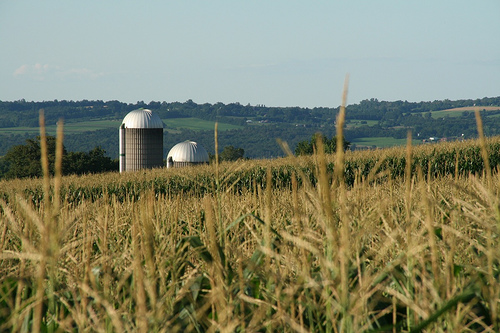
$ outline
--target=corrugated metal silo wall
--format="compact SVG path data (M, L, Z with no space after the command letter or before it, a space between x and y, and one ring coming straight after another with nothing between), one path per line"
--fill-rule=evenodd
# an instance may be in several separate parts
M126 128L125 141L126 150L125 154L126 160L125 166L127 171L131 171L159 167L163 167L163 129L159 128L149 128L144 129L138 128Z
M176 167L181 167L194 166L198 165L209 164L208 162L175 162L174 160L173 166Z

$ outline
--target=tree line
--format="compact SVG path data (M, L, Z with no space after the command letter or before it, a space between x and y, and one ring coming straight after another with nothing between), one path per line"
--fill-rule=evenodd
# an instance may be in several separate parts
M60 100L38 102L21 100L15 101L0 101L0 128L24 126L38 127L38 113L40 109L45 109L46 123L55 123L61 118L68 120L82 120L99 118L122 119L128 112L142 107L151 109L159 113L161 118L195 117L207 120L246 125L245 120L250 118L257 121L264 120L280 123L321 124L334 120L339 108L335 107L316 107L312 108L294 107L268 107L264 105L243 105L239 103L208 103L198 104L190 100L183 102L166 102L152 101L148 103L141 101L134 103L125 103L114 100L110 101L94 100L70 101ZM383 120L396 118L404 114L421 114L427 112L453 108L477 105L482 106L500 106L500 96L498 97L487 97L478 99L450 100L439 100L424 102L392 101L380 101L374 98L364 100L359 103L348 105L346 109L346 120Z
M41 163L41 136L35 138L26 140L25 144L17 145L10 148L5 156L0 157L0 179L27 178L41 177L43 175ZM62 174L65 175L77 174L76 175L118 171L118 160L106 156L106 151L99 146L87 152L68 152L63 144ZM300 141L295 149L296 156L305 155L310 155L318 151L317 144L318 140L322 140L325 153L332 154L336 152L337 138L334 136L330 138L320 133L316 133L308 140ZM219 161L233 161L245 159L245 152L243 148L230 145L224 147L218 155ZM56 149L56 138L52 136L46 136L47 150L47 156L49 167L49 174L54 175L55 171ZM348 150L351 143L344 139L343 144L343 149ZM209 153L211 163L215 160L216 154Z
M5 156L0 159L0 178L10 179L15 178L33 178L42 176L41 155L41 137L39 136L32 139L27 139L25 144L17 145L10 148ZM110 171L114 171L118 169L118 161L114 160L107 156L105 150L98 146L87 152L68 152L63 145L62 171L63 175L97 173ZM56 147L56 138L52 136L46 136L47 150L47 156L49 167L49 173L53 175L55 171Z
M339 108L329 107L303 108L299 107L268 107L264 105L243 105L239 103L211 103L198 104L191 100L180 102L139 101L135 103L125 103L117 101L86 100L78 101L51 101L33 102L20 100L18 101L0 101L0 128L23 126L38 127L38 111L44 108L47 125L53 125L62 117L66 122L102 119L121 120L128 112L141 107L152 109L163 119L189 117L194 117L212 121L241 125L240 129L218 132L219 147L231 146L243 149L247 158L270 158L284 156L284 152L276 142L277 138L287 142L293 151L299 142L309 140L315 133L320 132L328 138L335 136L335 119ZM458 117L433 118L430 112L450 108L476 105L481 106L500 106L500 97L451 101L449 100L423 102L364 100L359 103L347 106L345 136L348 141L369 137L390 137L401 139L406 137L408 130L412 131L414 137L455 137L463 135L469 139L476 136L476 123L473 113L465 111ZM65 135L65 146L69 152L88 152L99 146L105 151L105 155L113 159L118 158L118 142L117 128L94 130L90 127L88 132ZM189 139L201 143L209 153L215 154L214 130L198 131L181 129L164 134L164 155L177 143ZM485 132L487 136L500 135L500 111L490 111L482 114ZM0 156L5 155L11 146L20 145L33 136L26 134L0 135Z
M27 178L32 178L41 177L43 174L41 163L41 136L34 138L26 139L25 144L16 145L10 148L5 156L0 157L0 179ZM68 152L63 144L62 175L72 175L93 174L106 172L117 171L119 162L117 159L112 159L106 155L106 151L99 146L97 146L87 152ZM220 161L234 161L244 158L244 149L235 147L230 145L224 147L218 156ZM52 136L46 136L47 150L47 157L49 168L49 174L55 175L56 145L56 138ZM215 155L210 154L211 160L215 160Z

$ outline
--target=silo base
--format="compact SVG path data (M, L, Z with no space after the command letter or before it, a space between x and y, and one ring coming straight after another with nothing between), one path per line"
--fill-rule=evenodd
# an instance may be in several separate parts
M125 128L125 167L126 171L134 171L142 169L149 169L163 166L163 128Z

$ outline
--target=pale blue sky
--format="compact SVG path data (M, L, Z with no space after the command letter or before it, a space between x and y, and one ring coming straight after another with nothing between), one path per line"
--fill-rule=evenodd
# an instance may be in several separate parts
M350 74L348 103L356 103L364 99L423 101L442 99L457 99L500 96L500 0L364 0L336 1L316 0L263 0L241 1L234 0L136 1L44 1L0 0L0 100L74 100L165 101L170 102L192 100L198 103L234 102L278 106L339 106L345 74Z

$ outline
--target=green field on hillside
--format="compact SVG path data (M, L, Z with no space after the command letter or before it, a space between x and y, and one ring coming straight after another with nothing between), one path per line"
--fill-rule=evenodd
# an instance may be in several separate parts
M112 128L118 129L121 123L121 120L96 120L94 121L68 122L64 124L64 130L65 134L75 134L90 131ZM215 122L196 118L171 118L169 119L162 119L165 124L167 129L181 129L202 130L214 130ZM39 135L39 127L9 127L7 128L0 128L0 134L22 134L26 133L34 135ZM218 128L219 131L242 128L241 126L223 123L219 123ZM50 135L55 135L57 124L46 126L47 133Z
M115 120L96 120L94 121L68 122L64 124L64 132L67 134L72 134L109 128L114 128L118 129L121 121ZM39 127L9 127L7 128L0 128L0 134L22 134L27 133L35 135L39 134ZM46 128L47 133L51 135L55 135L57 126L56 123L52 125L47 125Z
M379 121L377 120L359 120L355 119L357 120L351 120L346 123L346 128L360 127L363 126L372 126L377 125Z
M452 111L443 110L439 111L432 111L431 114L432 118L436 119L446 117L461 117L463 114L463 112L475 112L473 111Z
M204 130L214 130L215 126L215 122L201 119L197 118L170 118L168 119L162 119L163 121L169 129L179 129ZM224 123L218 123L218 130L223 131L233 129L239 129L243 127L241 126Z
M443 110L435 111L431 111L432 118L437 119L437 118L448 117L461 117L465 111L466 112L474 113L476 108L482 112L500 111L500 107L490 106L479 106L477 107L463 107Z
M361 146L375 146L381 148L387 147L396 146L406 145L406 139L397 139L390 137L370 137L368 138L358 138L351 141L351 143Z
M110 128L114 128L118 129L121 121L117 120L91 120L93 121L70 122L64 124L64 132L67 134L73 134L85 132ZM27 133L31 134L36 135L40 133L39 127L9 127L7 128L0 128L0 134L20 134ZM56 124L46 125L46 130L49 135L55 135L57 126Z

